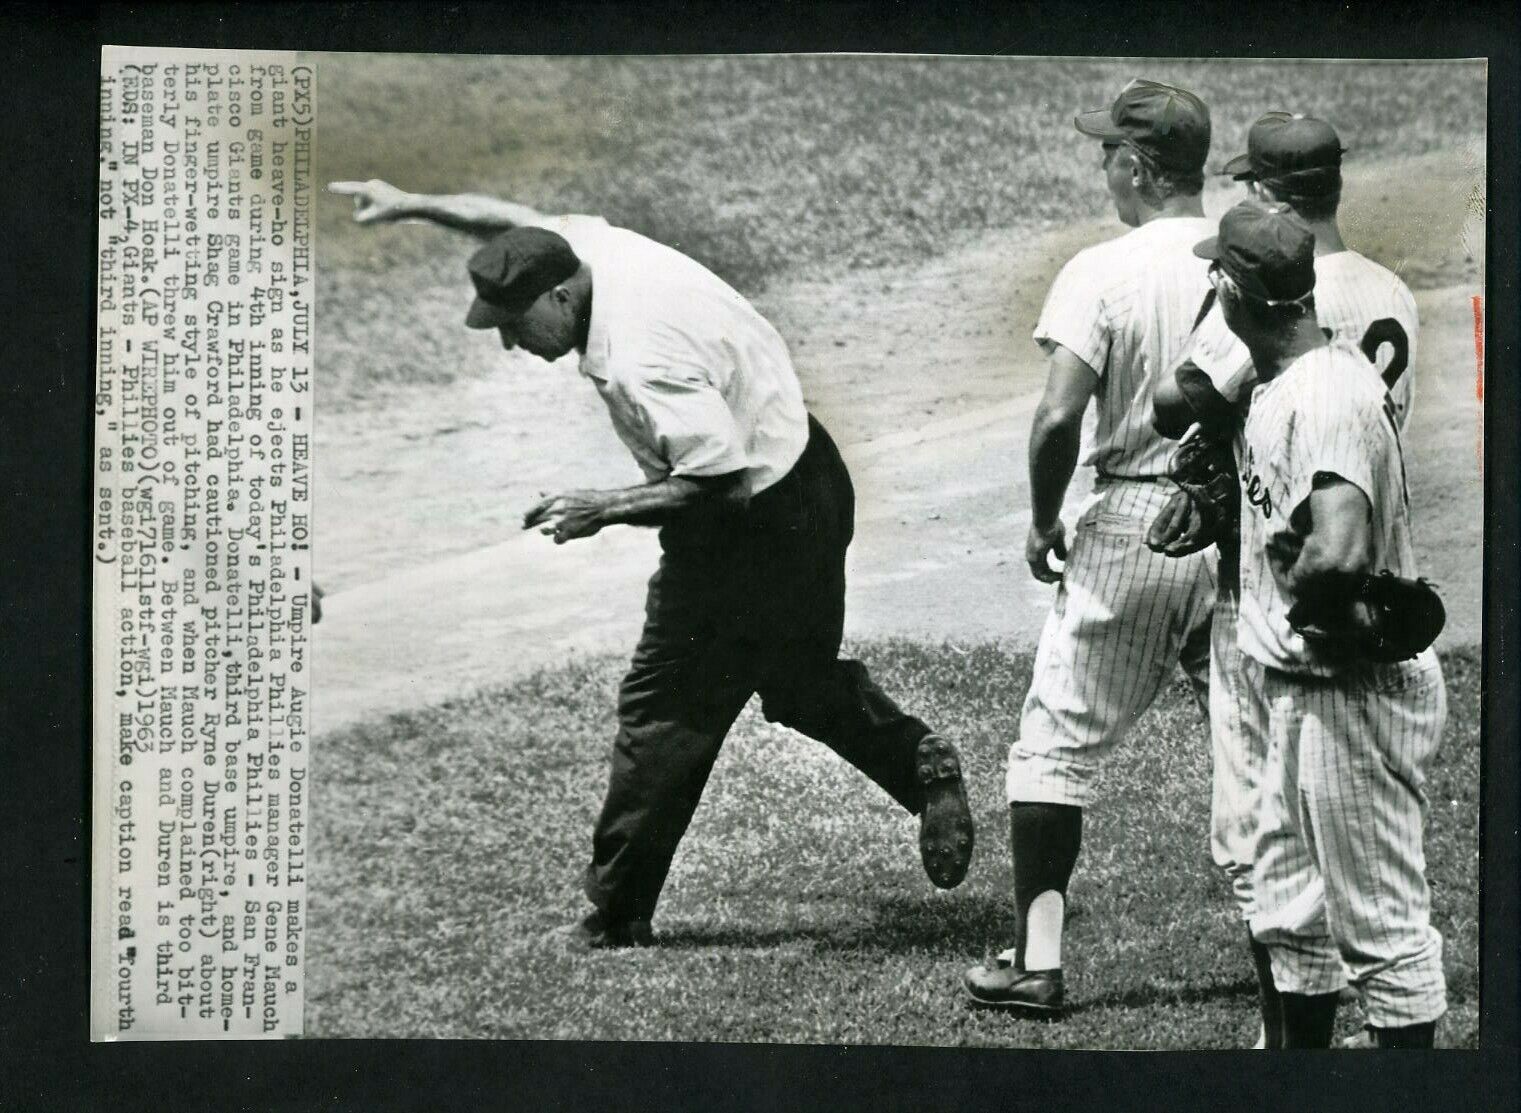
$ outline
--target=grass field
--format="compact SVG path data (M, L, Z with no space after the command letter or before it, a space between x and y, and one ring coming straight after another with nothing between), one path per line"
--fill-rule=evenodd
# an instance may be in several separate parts
M1225 1048L1249 1046L1255 1035L1255 986L1232 901L1207 852L1208 750L1202 718L1181 683L1168 690L1103 777L1103 802L1089 810L1064 953L1073 1010L1057 1025L968 1009L957 986L964 965L1010 943L1010 883L1001 772L1029 675L1029 659L992 649L885 642L855 647L882 684L960 743L980 834L970 879L948 895L932 890L917 863L914 821L825 749L746 712L730 737L676 864L657 922L657 948L578 957L563 952L553 933L584 911L578 881L605 781L620 658L585 660L428 710L375 721L323 737L316 772L315 877L346 879L312 891L306 1031L313 1036L653 1039L1108 1048ZM1453 715L1432 772L1427 849L1437 925L1445 936L1451 1008L1440 1037L1447 1046L1477 1046L1478 659L1466 650L1445 658ZM1354 1009L1343 1009L1342 1029L1355 1030Z
M1038 231L1108 213L1095 145L1071 129L1073 111L1108 103L1122 83L1139 73L1196 89L1213 110L1212 169L1243 149L1246 128L1271 106L1314 112L1334 121L1351 149L1349 166L1446 149L1458 161L1481 156L1486 112L1482 65L1105 61L984 58L780 57L562 59L320 55L322 125L315 157L318 180L379 177L422 192L485 191L554 211L594 212L683 249L751 296L776 278L823 277L927 258L998 228ZM329 197L317 210L322 405L329 414L371 399L392 384L450 381L484 362L454 323L466 288L458 240L401 226L353 234L345 201ZM1427 214L1413 213L1374 231L1366 251L1394 266L1402 255L1397 236ZM1441 236L1443 258L1420 260L1423 280L1439 285L1463 266L1464 244Z
M578 881L604 787L621 655L560 662L535 635L496 638L478 617L534 606L535 571L499 598L429 574L439 560L501 542L533 485L580 481L600 467L628 466L595 397L562 368L529 367L458 326L467 295L458 236L416 227L355 228L346 200L327 196L317 208L320 523L368 607L437 618L439 593L453 605L443 631L409 620L377 643L380 683L418 704L416 674L397 673L384 652L398 642L465 653L477 676L533 675L443 703L324 732L316 744L307 1027L308 1035L704 1040L1094 1047L1244 1047L1255 1037L1255 989L1233 905L1206 848L1209 764L1204 722L1181 687L1168 691L1105 774L1103 803L1091 810L1071 899L1066 964L1074 1010L1058 1025L968 1010L957 986L963 967L1010 942L1010 872L1001 773L1031 668L1020 647L937 645L963 610L987 611L989 593L1030 594L1017 562L1023 442L976 453L995 431L866 456L857 551L886 555L852 590L888 615L871 633L925 633L932 641L870 640L856 647L886 688L962 744L981 833L971 878L950 895L932 891L917 862L915 822L822 748L747 713L733 731L671 879L652 951L568 957L553 934L584 910ZM1058 265L1082 246L1117 232L1093 145L1070 128L1073 110L1105 103L1138 73L1191 86L1213 107L1213 168L1242 149L1250 121L1273 106L1315 112L1335 122L1348 146L1347 241L1397 271L1424 300L1412 491L1417 529L1465 556L1431 572L1470 619L1476 614L1478 520L1470 296L1482 292L1483 66L876 58L558 59L321 55L318 178L383 178L414 191L488 191L554 211L592 211L682 248L754 297L792 344L805 391L848 445L1034 397L1042 374L1028 331ZM1453 647L1446 656L1452 720L1430 784L1427 869L1446 946L1451 1008L1441 1039L1458 1047L1478 1042L1478 650ZM339 590L318 652L363 640L372 613L344 612Z

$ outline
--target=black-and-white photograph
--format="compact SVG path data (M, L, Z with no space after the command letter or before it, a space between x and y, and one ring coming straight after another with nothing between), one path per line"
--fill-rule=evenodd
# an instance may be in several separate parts
M306 1035L923 1044L1074 1048L1390 1048L1477 1045L1485 75L1483 62L1303 62L897 57L529 58L319 55L318 378L313 838Z

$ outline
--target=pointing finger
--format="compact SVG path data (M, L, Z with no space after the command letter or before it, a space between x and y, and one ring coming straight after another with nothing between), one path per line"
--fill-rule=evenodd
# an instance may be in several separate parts
M538 524L545 518L555 500L554 498L548 498L539 502L526 513L523 518L523 528L526 529Z

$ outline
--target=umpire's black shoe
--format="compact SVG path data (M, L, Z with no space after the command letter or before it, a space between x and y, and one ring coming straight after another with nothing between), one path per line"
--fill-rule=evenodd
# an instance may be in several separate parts
M592 911L567 932L567 944L574 950L597 950L654 945L650 921L646 919L622 920L610 918L600 911Z
M971 860L974 841L974 826L962 779L959 755L951 744L937 735L929 734L918 743L915 758L916 775L924 793L919 840L922 860L926 872L933 884L942 889L953 889L966 877Z
M1060 969L1025 971L1006 961L996 959L994 963L971 968L964 974L963 985L972 1002L985 1007L1024 1011L1053 1017L1060 1015L1064 1004L1063 976Z

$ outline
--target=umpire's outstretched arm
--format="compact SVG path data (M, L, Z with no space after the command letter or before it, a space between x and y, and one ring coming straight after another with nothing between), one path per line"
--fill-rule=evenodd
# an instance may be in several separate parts
M389 223L401 220L424 220L467 233L481 240L517 226L537 224L547 219L547 215L527 205L478 194L427 195L409 193L378 179L366 181L339 181L328 184L330 193L354 197L354 220L361 224Z

